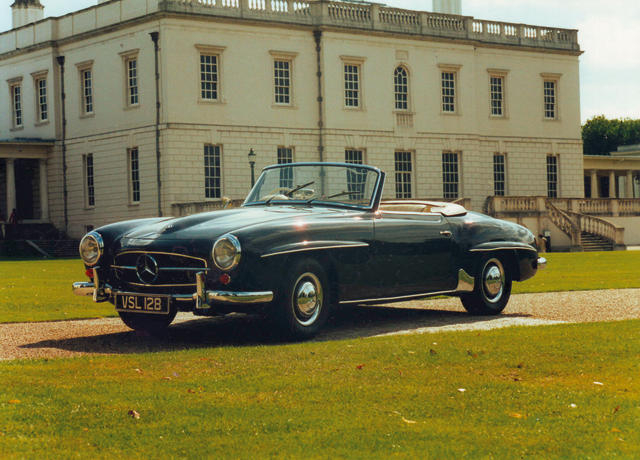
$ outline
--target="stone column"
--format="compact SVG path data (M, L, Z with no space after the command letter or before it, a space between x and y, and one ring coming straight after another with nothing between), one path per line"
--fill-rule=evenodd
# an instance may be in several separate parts
M615 171L610 171L609 176L609 198L616 198L616 184L615 182L616 178Z
M7 222L13 210L17 207L16 196L14 160L15 159L7 158L6 161L6 190L7 212Z
M47 168L46 159L40 159L39 162L40 201L41 214L40 219L44 221L49 221L48 194L48 185Z
M625 184L625 198L633 198L633 171L629 170L626 175Z
M599 198L599 185L597 171L592 169L591 174L591 198Z

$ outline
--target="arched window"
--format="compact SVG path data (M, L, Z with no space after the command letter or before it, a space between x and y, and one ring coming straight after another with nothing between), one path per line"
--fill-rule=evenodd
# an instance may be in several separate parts
M408 71L402 66L395 68L394 77L395 110L404 110L409 110L408 91L409 91L408 84Z

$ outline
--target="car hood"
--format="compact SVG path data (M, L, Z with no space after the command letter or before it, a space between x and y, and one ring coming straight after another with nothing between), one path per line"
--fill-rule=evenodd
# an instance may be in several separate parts
M203 213L179 218L175 218L136 227L122 235L122 242L124 246L134 246L140 243L159 240L164 241L173 241L178 240L185 241L201 239L213 240L224 234L240 230L258 224L299 217L305 217L344 212L344 210L325 208L297 206L251 206Z

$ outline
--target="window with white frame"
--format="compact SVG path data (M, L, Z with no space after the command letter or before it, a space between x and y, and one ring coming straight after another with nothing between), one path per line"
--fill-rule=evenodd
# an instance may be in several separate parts
M504 94L505 80L504 76L498 75L490 75L490 102L491 116L496 117L503 117L505 113L504 102Z
M361 65L356 63L344 63L344 87L345 107L350 108L359 108L361 105Z
M494 186L494 196L504 196L506 191L506 156L500 153L496 153L493 157L493 164Z
M447 70L441 72L441 81L442 103L442 112L447 113L456 113L456 72L454 71Z
M94 84L93 77L92 62L77 64L79 71L81 98L81 115L92 115L95 109L94 102Z
M132 107L140 105L139 104L138 69L138 60L137 55L130 55L124 59L125 67L126 89L126 102L127 106Z
M22 87L21 82L17 82L11 83L9 85L11 101L12 117L12 124L13 128L21 128L23 125L23 117L22 94Z
M394 72L394 88L395 108L396 110L405 111L409 110L409 92L408 71L402 66L398 66Z
M33 78L35 94L36 123L40 124L48 122L49 116L47 82L47 71L36 72L31 74Z
M367 172L363 171L359 171L354 169L347 169L347 188L350 193L350 199L355 200L362 199L364 196L364 190ZM345 163L361 165L364 164L364 154L363 150L355 149L345 149Z
M218 145L204 145L204 162L205 184L205 198L221 198L222 183L221 170L221 147Z
M214 54L200 54L200 71L201 93L201 98L204 100L219 100L219 56Z
M557 119L557 82L554 80L544 80L544 119Z
M459 169L459 154L456 152L443 152L442 157L443 187L443 197L446 199L455 199L459 197L460 180Z
M277 164L281 165L284 164L289 164L293 163L293 148L289 147L278 147L277 152ZM284 168L280 169L280 187L293 188L293 170L289 166Z
M558 198L558 157L554 155L548 155L546 163L547 177L547 196L550 198Z
M395 151L395 180L396 198L403 199L408 198L412 198L412 177L413 169L412 152L406 151Z
M291 60L286 59L276 58L274 61L274 100L276 104L283 105L291 105L291 72L292 64Z
M129 173L130 184L129 182L130 196L130 202L135 205L141 201L140 172L139 151L137 147L128 150L129 169L130 175Z
M94 159L93 154L85 154L83 157L83 161L85 181L85 207L95 207L95 194L94 171Z

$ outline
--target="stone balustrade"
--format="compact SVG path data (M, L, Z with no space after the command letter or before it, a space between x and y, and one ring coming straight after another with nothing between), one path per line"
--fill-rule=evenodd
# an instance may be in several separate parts
M503 214L543 213L547 211L546 206L546 201L549 200L554 206L563 211L595 216L627 217L634 216L640 216L640 199L619 199L597 198L557 198L549 199L545 197L530 197L508 196L506 197L490 197L487 210L491 215Z
M569 51L579 53L580 49L576 30L554 28L481 20L466 16L450 15L385 7L381 5L330 1L309 0L305 1L291 0L113 0L57 18L49 18L0 34L0 54L11 52L42 43L59 40L154 13L182 13L318 26L330 26L448 38L502 45L521 46Z
M181 217L203 212L215 211L227 208L232 208L241 206L244 201L245 200L242 199L238 200L231 200L227 202L226 200L206 201L199 202L177 203L172 203L172 215L175 217Z

